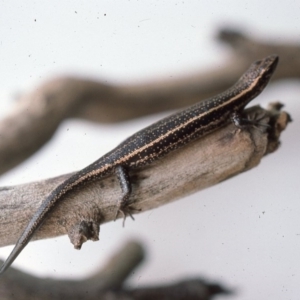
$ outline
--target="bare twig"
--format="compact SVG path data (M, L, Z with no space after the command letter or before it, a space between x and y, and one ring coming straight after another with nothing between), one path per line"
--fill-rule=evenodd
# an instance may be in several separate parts
M280 59L280 62L276 71L272 79L296 78L300 79L300 43L274 43L262 41L249 37L244 33L235 29L225 28L219 31L218 38L219 40L225 43L233 50L231 63L234 64L236 60L240 61L242 66L244 61L246 64L259 58L264 57L273 53L278 55Z
M136 210L145 211L162 205L217 183L256 166L264 155L275 150L278 146L280 134L290 120L287 114L279 111L281 105L275 104L269 111L265 111L258 107L252 109L251 114L257 115L266 114L265 122L269 122L271 129L267 132L263 128L250 128L240 131L231 124L170 154L149 167L132 171L130 175L133 180L133 192L131 197L132 205ZM82 243L88 239L97 240L100 223L114 220L115 206L121 196L121 190L115 176L110 176L98 182L93 182L81 189L75 191L59 204L36 235L37 239L56 236L68 233L72 243L76 248L80 248ZM70 176L69 174L52 179L11 187L5 187L0 190L0 246L14 244L24 227L45 197L53 188ZM91 230L93 234L85 234L83 229ZM13 221L18 218L18 223Z
M281 61L275 75L276 79L291 77L300 78L300 60L299 56L300 46L296 44L290 45L267 44L249 38L238 32L223 30L219 34L220 39L230 45L233 50L232 58L220 68L213 70L192 74L184 78L180 78L170 81L153 82L139 85L117 86L80 78L63 77L48 81L19 99L15 107L9 115L0 122L0 175L17 165L36 151L50 139L61 122L67 118L81 118L98 122L118 122L166 110L175 109L191 104L221 92L233 84L252 62L272 53L277 53Z
M75 299L96 300L100 299L103 300L121 299L128 300L132 299L139 300L161 299L208 300L217 294L227 294L231 292L218 284L211 284L200 278L195 278L186 280L167 286L146 287L137 289L128 289L123 286L126 279L132 274L134 269L140 264L144 256L144 252L142 246L133 240L125 244L117 253L112 256L106 266L96 274L81 281L45 279L38 278L11 268L1 277L0 286L0 294L1 300L32 300L37 299L50 300Z

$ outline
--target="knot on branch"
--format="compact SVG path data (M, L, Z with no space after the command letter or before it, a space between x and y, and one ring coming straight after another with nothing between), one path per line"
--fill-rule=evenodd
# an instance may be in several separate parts
M98 241L99 239L100 228L100 224L103 219L102 215L98 206L94 204L85 203L80 206L75 207L72 216L69 220L65 225L69 237L71 242L74 246L74 248L80 250L82 246L87 240Z

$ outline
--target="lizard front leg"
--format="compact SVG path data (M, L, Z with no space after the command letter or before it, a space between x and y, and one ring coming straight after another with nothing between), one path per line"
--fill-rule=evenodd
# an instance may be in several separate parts
M121 187L122 193L122 197L120 201L118 202L117 207L115 218L116 219L119 213L123 213L123 226L125 221L127 213L132 219L134 219L130 211L131 210L126 209L126 206L129 198L131 194L132 188L129 175L127 169L121 165L120 165L116 167L115 172L119 181Z

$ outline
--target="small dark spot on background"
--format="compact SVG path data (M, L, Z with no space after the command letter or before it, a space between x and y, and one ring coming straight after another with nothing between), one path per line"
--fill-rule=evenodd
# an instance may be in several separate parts
M33 20L36 22L36 19Z
M77 14L77 11L74 12Z
M106 16L106 13L103 15Z

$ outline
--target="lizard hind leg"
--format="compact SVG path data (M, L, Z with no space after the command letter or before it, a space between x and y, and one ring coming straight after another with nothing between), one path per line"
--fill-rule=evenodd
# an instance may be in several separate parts
M132 189L130 179L128 172L126 168L120 165L116 167L115 172L119 181L121 187L122 193L122 197L120 201L118 202L116 210L115 219L115 221L118 216L120 212L123 216L123 226L124 226L126 218L129 215L134 221L132 214L134 211L134 209L130 209L128 205L128 200L131 194Z

